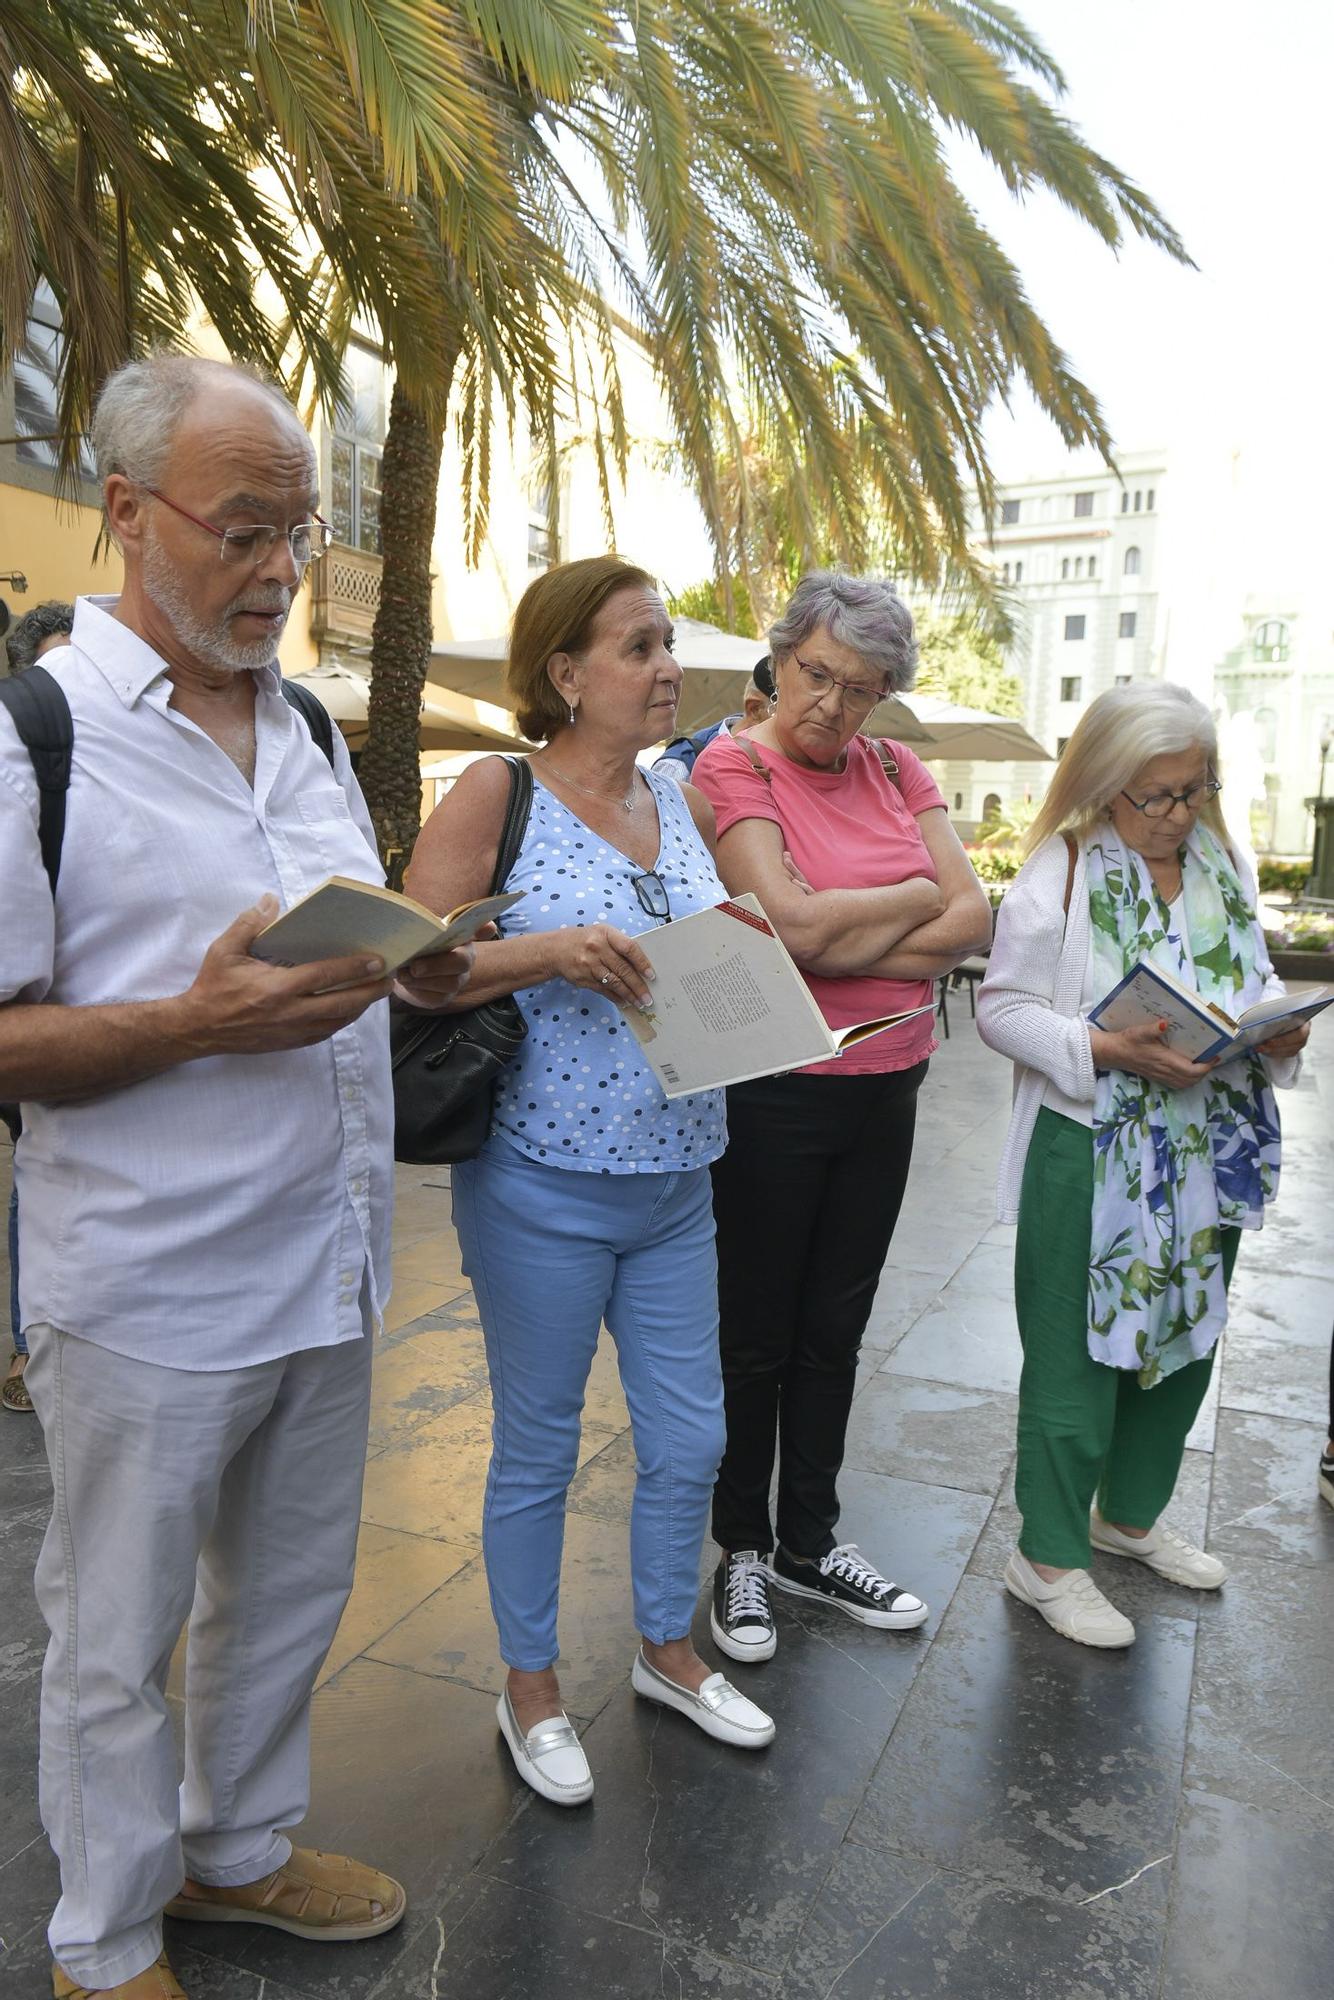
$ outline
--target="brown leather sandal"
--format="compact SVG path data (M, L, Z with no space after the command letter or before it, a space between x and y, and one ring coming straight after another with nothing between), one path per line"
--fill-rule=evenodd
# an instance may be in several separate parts
M52 1983L54 2000L187 2000L184 1990L177 1981L164 1951L154 1964L132 1978L109 1987L88 1988L77 1983L55 1962L52 1966Z
M407 1907L406 1891L392 1877L350 1858L295 1847L285 1865L253 1883L218 1887L187 1881L181 1893L166 1905L165 1915L187 1921L254 1923L274 1928L311 1941L339 1942L376 1937L400 1923Z
M18 1374L8 1375L0 1387L0 1406L12 1413L32 1413L33 1406L30 1394L25 1385L22 1370ZM9 1367L21 1358L15 1349L11 1354Z

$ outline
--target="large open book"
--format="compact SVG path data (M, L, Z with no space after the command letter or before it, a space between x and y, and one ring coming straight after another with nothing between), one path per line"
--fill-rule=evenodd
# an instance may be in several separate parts
M1195 1061L1228 1061L1302 1021L1312 1018L1334 1001L1334 986L1303 986L1297 992L1259 1002L1235 1018L1217 1006L1202 1000L1199 994L1156 965L1140 960L1117 986L1089 1013L1089 1024L1113 1032L1159 1020L1168 1023L1164 1039L1171 1048Z
M627 1009L627 1018L668 1099L705 1089L749 1080L836 1058L849 1045L934 1010L934 1003L836 1031L829 1029L798 969L753 895L747 894L636 937L654 967L650 1010Z
M299 900L257 936L250 953L271 963L293 966L349 955L379 956L391 975L408 962L470 942L488 922L519 900L523 892L494 895L460 906L441 918L406 896L382 887L336 875Z

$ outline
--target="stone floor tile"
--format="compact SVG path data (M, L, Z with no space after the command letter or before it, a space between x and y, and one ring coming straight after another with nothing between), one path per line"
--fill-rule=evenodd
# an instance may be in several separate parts
M1226 1410L1220 1415L1211 1512L1211 1539L1217 1550L1299 1564L1326 1565L1334 1562L1334 1512L1319 1496L1317 1478L1319 1458L1327 1433L1324 1423L1294 1423L1280 1418Z
M1225 1335L1216 1356L1205 1397L1186 1440L1186 1450L1212 1454L1215 1448L1223 1369L1223 1362L1227 1336Z
M483 1878L467 1912L451 1928L443 1914L394 1968L391 1985L394 2000L445 2000L445 1996L467 1995L469 2000L560 2000L593 1991L603 2000L643 2000L646 1995L665 1995L670 2000L763 2000L775 1994L774 1983L739 1964L664 1940L646 1912L635 1925L609 1921L557 1899L487 1877Z
M1200 1791L1216 1792L1319 1830L1326 1845L1334 1831L1334 1703L1329 1636L1334 1632L1334 1569L1229 1556L1229 1583L1201 1601L1196 1653L1195 1683L1185 1769L1185 1785Z
M1327 1349L1290 1340L1286 1335L1232 1327L1228 1331L1220 1402L1222 1407L1282 1418L1301 1423L1323 1423L1328 1412L1329 1363Z
M1269 1335L1316 1348L1328 1355L1331 1329L1334 1324L1334 1279L1331 1275L1328 1242L1321 1243L1308 1268L1292 1268L1281 1256L1275 1255L1266 1230L1258 1240L1254 1254L1245 1254L1250 1246L1244 1246L1230 1292L1230 1322L1237 1326L1254 1328ZM1288 1198L1286 1189L1278 1205L1282 1207Z
M883 1271L864 1337L864 1346L890 1351L938 1294L940 1280L933 1274L912 1269L897 1262L895 1251L891 1246L890 1258Z
M487 1390L489 1384L481 1330L449 1330L428 1326L414 1334L378 1346L372 1373L372 1399L368 1451L372 1456L461 1402Z
M321 1686L388 1632L452 1576L475 1559L475 1550L363 1522L360 1529L354 1587L320 1676Z
M784 2000L823 2000L836 1990L839 2000L883 2000L883 1996L912 1996L912 2000L1097 2000L1158 2000L1158 1971L1162 1945L1162 1914L1136 1886L1083 1907L1058 1903L849 1842L841 1848L787 1967L783 1982Z
M960 1287L955 1279L919 1317L883 1364L882 1372L932 1380L977 1389L1017 1395L1022 1358L1011 1299L996 1299Z
M1013 1451L1017 1398L997 1392L949 1385L881 1371L854 1405L844 1461L849 1466L976 1492L994 1493Z
M409 1909L404 1924L379 1939L339 1946L318 1945L258 1927L168 1924L170 1949L180 1940L251 1972L333 2000L363 2000L390 1972L512 1819L517 1806L509 1757L496 1731L493 1700L469 1688L373 1662L358 1661L316 1694L312 1714L312 1762L315 1775L311 1812L296 1837L302 1844L371 1861L399 1879L408 1891Z
M636 1461L632 1435L628 1428L616 1436L594 1457L586 1461L570 1486L567 1505L570 1511L595 1515L605 1520L628 1523L634 1494Z
M1182 1819L1164 1963L1163 2000L1256 2000L1260 1994L1307 2000L1328 1992L1334 1947L1334 1909L1328 1840L1313 1840L1307 1829L1230 1798L1187 1792Z
M1129 1652L1103 1652L1064 1641L990 1579L965 1578L891 1738L852 1830L853 1839L931 1860L948 1869L991 1876L1016 1889L1079 1903L1171 1851L1190 1689L1194 1628L1189 1620L1165 1618L1149 1623Z

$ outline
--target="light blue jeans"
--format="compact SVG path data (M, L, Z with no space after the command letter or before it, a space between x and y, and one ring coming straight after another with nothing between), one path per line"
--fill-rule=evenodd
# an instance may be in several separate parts
M484 1505L483 1544L491 1602L505 1663L521 1671L541 1671L558 1658L557 1611L567 1489L576 1469L584 1391L604 1318L613 1336L633 1429L638 1474L630 1528L630 1571L636 1623L645 1638L658 1645L688 1634L698 1595L700 1558L712 1489L724 1442L713 1216L709 1170L629 1175L584 1173L533 1162L496 1136L478 1158L453 1167L453 1217L484 1330L493 1399L493 1446Z

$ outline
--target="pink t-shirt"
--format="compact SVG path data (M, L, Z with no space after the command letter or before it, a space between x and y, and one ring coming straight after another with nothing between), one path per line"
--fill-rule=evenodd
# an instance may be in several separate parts
M718 736L698 756L691 779L715 807L719 838L744 819L766 819L777 823L798 867L814 890L884 887L915 876L937 877L915 816L945 802L932 776L909 748L886 743L899 768L902 790L889 779L873 744L859 735L850 741L843 772L802 768L757 742L754 747L771 775L772 785L755 771L744 750L730 737ZM806 972L807 983L828 1024L835 1030L930 1002L934 981L900 981L854 975L832 978ZM934 1017L929 1014L853 1046L833 1062L814 1065L800 1073L815 1076L885 1073L910 1068L935 1051Z

